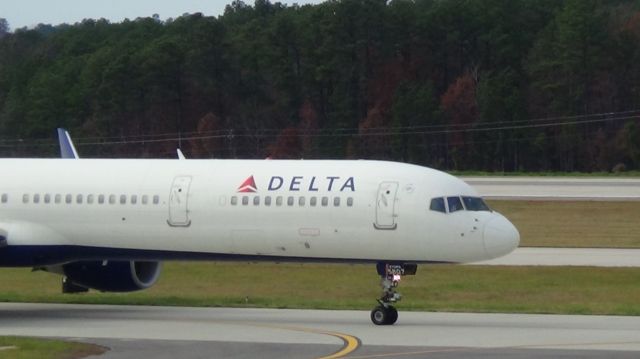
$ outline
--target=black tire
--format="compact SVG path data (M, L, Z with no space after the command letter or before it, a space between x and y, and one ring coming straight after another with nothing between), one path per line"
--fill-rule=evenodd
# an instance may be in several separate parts
M397 321L398 317L398 312L395 307L391 306L390 305L387 309L387 320L386 325L392 325Z
M371 317L371 321L376 325L385 325L387 324L388 316L388 311L383 306L379 306L372 309L370 317Z

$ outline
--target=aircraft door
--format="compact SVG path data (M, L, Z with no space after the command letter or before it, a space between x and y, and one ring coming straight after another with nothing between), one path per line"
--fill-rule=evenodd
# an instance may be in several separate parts
M374 224L374 228L381 230L392 230L397 228L396 217L397 217L396 208L398 184L397 182L382 182L379 186L376 202L376 220Z
M189 199L189 190L192 178L189 176L178 176L174 178L171 188L169 200L169 214L168 225L175 227L185 227L190 225L188 201Z

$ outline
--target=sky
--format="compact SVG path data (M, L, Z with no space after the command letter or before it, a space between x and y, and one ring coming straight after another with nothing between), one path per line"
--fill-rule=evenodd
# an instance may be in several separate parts
M99 19L104 18L114 22L120 22L126 18L133 20L137 17L149 17L157 13L161 19L174 18L186 13L200 12L208 16L215 16L223 14L226 5L233 0L0 0L0 18L5 18L8 22L11 29L26 27L32 27L40 23L55 25L63 23L73 24L87 18ZM310 3L314 4L322 2L321 0L280 0L280 2L290 5L297 3L301 5ZM253 0L243 0L248 4L253 5Z

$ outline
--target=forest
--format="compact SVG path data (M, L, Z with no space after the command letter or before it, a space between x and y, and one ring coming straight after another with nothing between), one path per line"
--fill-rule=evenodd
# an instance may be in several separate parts
M54 157L58 154L55 127L68 128L82 157L173 158L178 147L190 158L337 158L395 160L449 170L504 172L620 172L640 169L640 1L608 0L334 0L315 5L289 5L263 0L250 4L236 0L227 5L224 13L216 17L193 13L162 21L157 15L111 23L104 19L86 19L76 24L41 24L32 28L11 29L9 22L0 18L0 157Z

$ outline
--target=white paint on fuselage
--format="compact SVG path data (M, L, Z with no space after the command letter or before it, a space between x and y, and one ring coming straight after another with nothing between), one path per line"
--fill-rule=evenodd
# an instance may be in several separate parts
M0 193L8 193L9 201L0 205L0 229L6 232L8 245L69 245L148 250L293 257L312 259L465 262L483 260L506 254L518 245L517 230L495 211L460 211L447 214L429 210L430 200L435 197L464 195L477 196L476 192L463 181L442 172L419 166L382 161L280 160L119 160L1 159L3 175L0 179ZM500 225L499 232L505 229L500 250L487 252L485 244L491 238L484 238L485 224L492 220ZM379 195L380 183L397 183L396 195L383 204ZM376 212L376 206L387 205L394 226L374 226L382 214ZM238 188L251 176L255 177L256 193L239 193ZM99 194L116 196L117 204L97 204ZM177 193L175 178L190 178L184 192ZM141 204L142 195L161 197L158 204ZM269 184L275 176L283 180L276 190L269 190ZM62 203L52 203L56 194L63 195ZM73 204L65 203L64 196L73 194ZM120 195L127 195L127 204L120 204ZM328 206L321 206L321 197L328 197ZM283 196L283 205L276 206L277 196ZM265 196L271 196L271 206L265 206ZM94 204L87 203L87 195L94 195ZM77 194L83 195L83 204L76 203ZM287 198L294 196L294 206L288 206ZM34 194L40 194L40 203L33 203ZM44 203L45 194L51 194L51 203ZM248 196L249 205L242 205L242 196ZM253 205L254 196L260 196L260 205ZM310 206L311 197L317 197L317 206ZM137 196L137 204L130 204L132 194ZM23 203L23 194L29 194L29 203ZM340 197L340 206L334 206L334 197ZM305 197L305 205L298 204L300 196ZM348 197L353 199L353 206L347 206ZM235 195L239 203L231 205Z

